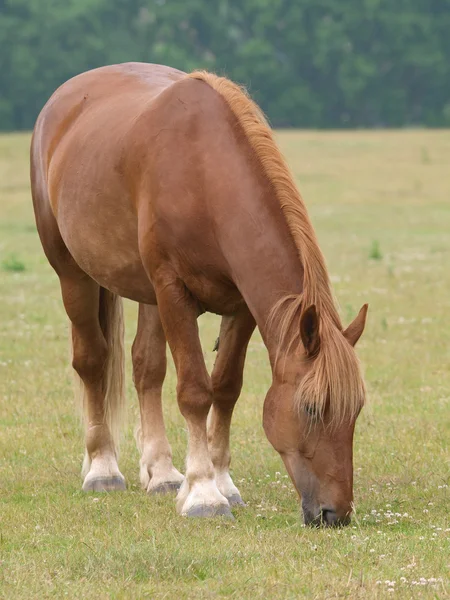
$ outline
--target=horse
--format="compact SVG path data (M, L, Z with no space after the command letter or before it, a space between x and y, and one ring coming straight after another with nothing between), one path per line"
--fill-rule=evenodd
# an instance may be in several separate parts
M245 90L224 77L200 70L189 74L164 66L142 63L127 63L93 69L72 78L55 91L36 120L31 143L31 188L37 227L45 255L59 278L63 303L71 324L74 369L80 380L85 426L84 492L124 490L127 486L118 465L118 442L124 407L123 297L139 303L137 332L132 348L133 374L140 405L140 483L149 494L177 491L177 513L188 517L232 516L231 508L244 503L230 475L230 429L233 410L241 391L247 346L257 325L268 353L273 379L263 407L263 425L267 438L280 455L301 500L305 524L332 526L349 524L353 503L352 451L355 422L365 401L365 385L354 347L364 330L368 305L363 306L353 322L344 331L335 302L326 265L305 206L264 115ZM161 390L166 371L166 346L168 342L177 373L177 402L189 430L185 477L174 466L163 420ZM222 315L217 356L211 376L206 369L196 319L206 311Z

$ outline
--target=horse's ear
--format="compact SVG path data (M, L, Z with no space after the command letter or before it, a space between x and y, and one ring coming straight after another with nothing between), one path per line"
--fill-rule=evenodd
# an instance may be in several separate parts
M354 347L364 331L368 309L368 304L364 304L356 317L343 333L345 337L352 346Z
M311 356L317 353L320 345L319 330L319 321L315 305L311 305L302 313L300 321L300 334L303 345L308 356Z

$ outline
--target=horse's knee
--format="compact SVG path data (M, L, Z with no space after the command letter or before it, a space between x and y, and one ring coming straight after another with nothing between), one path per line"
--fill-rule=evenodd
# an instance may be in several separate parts
M224 408L228 407L233 408L240 394L243 383L243 379L242 375L230 374L225 375L212 372L212 386L214 397L214 403L224 407Z
M180 409L183 416L195 415L201 418L206 418L213 401L213 391L210 379L203 381L195 381L190 378L185 380L179 379L177 387L177 396Z

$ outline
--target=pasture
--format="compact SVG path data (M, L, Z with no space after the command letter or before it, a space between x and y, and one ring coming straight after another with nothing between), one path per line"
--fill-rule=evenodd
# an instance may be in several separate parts
M173 496L149 497L139 487L138 455L132 434L139 410L131 376L131 359L127 364L128 424L122 445L120 467L128 482L128 491L111 495L81 493L82 434L73 400L71 370L69 366L68 322L61 302L58 280L43 254L35 228L28 182L29 135L2 135L0 147L0 598L149 598L156 599L271 598L446 598L450 592L450 464L449 460L450 412L450 139L448 131L282 132L277 135L308 207L326 258L345 324L351 320L364 301L370 304L367 328L357 348L365 370L370 402L357 422L354 451L356 513L350 527L333 531L303 528L298 499L282 463L266 439L261 425L263 400L270 383L269 361L258 333L249 345L243 393L235 411L232 433L232 475L248 506L234 510L236 520L189 520L176 515ZM176 405L174 368L170 362L165 388L165 416L176 467L182 470L186 445L185 425ZM199 319L206 360L211 367L220 318L206 314ZM136 324L136 305L126 301L126 344L130 351Z

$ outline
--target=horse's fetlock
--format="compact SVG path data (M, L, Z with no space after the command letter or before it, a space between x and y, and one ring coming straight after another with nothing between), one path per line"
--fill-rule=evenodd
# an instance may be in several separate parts
M107 425L103 424L92 425L87 428L85 441L87 450L92 460L97 454L105 452L111 453L115 455L114 445L111 434Z

